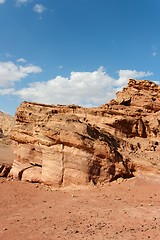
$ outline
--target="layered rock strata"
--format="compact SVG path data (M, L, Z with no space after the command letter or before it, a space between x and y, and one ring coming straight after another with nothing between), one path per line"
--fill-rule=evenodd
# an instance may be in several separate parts
M79 185L95 184L104 183L122 177L130 177L138 171L150 171L159 173L160 161L160 148L159 144L160 140L160 87L152 82L144 80L139 81L130 79L127 87L117 94L117 99L96 108L84 108L74 105L64 106L60 105L54 106L28 102L23 102L17 110L16 115L16 123L12 132L11 136L14 148L14 163L10 173L11 177L34 182L42 182L59 187L67 186L72 184Z
M14 124L14 118L11 116L0 111L0 143L9 144L10 144L10 132Z

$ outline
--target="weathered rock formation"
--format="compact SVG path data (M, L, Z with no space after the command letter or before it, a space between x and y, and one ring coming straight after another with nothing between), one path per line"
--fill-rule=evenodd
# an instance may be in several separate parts
M10 132L14 124L14 118L11 116L0 111L0 142L10 144Z
M16 123L11 135L14 148L14 163L9 176L20 179L35 182L39 181L59 187L73 184L78 185L85 185L91 183L96 184L114 180L120 177L132 177L135 171L150 171L159 173L160 161L160 87L154 83L146 80L139 81L131 79L125 89L121 92L117 93L117 99L110 102L97 108L84 108L74 105L64 106L60 105L54 106L28 102L23 102L17 110L16 115Z
M11 144L10 136L10 132L14 124L14 118L11 116L0 111L0 177L7 177L8 173L9 174L13 161L13 152Z

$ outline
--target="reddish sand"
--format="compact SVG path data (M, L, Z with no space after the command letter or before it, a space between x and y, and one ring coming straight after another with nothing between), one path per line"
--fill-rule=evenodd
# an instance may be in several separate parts
M31 239L36 240L50 240L59 239L66 240L70 239L103 240L111 239L120 240L136 240L145 239L160 240L160 177L154 176L144 176L142 175L120 183L114 182L102 187L88 187L79 190L69 188L56 190L44 185L14 181L8 179L0 178L0 239L5 240L27 240ZM0 152L2 157L1 147Z

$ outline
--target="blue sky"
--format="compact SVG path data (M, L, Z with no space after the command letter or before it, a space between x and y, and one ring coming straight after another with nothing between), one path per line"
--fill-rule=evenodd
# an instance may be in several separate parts
M0 0L0 110L14 115L17 106L24 100L55 104L76 104L89 107L96 106L108 102L110 99L115 97L115 92L127 84L129 78L144 79L148 79L159 82L160 76L160 0Z

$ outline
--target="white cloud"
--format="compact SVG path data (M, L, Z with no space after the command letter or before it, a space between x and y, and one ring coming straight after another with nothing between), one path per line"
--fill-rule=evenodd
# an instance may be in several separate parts
M39 67L34 65L29 65L25 66L17 65L14 63L10 61L6 62L0 62L0 87L6 87L13 86L13 85L15 82L20 80L26 77L30 74L35 73L39 73L43 70Z
M28 3L30 0L16 0L16 4L20 6L20 5Z
M113 79L106 74L102 68L101 68L96 71L92 72L71 72L70 78L66 78L58 76L54 79L50 80L46 82L38 82L30 84L29 88L25 88L15 92L21 99L27 99L32 101L36 101L40 102L49 103L71 104L72 103L76 104L89 105L95 105L106 101L106 93L111 91L110 87Z
M0 0L0 4L2 4L6 2L6 0Z
M119 78L116 83L117 83L117 85L121 87L127 84L128 80L128 79L135 78L141 78L146 77L152 75L153 75L153 73L148 71L149 72L142 72L144 71L138 72L135 70L119 70L118 74L119 76Z
M15 89L14 91L14 88L9 88L5 89L0 89L0 95L3 95L1 96L5 95L9 95L13 93L14 93Z
M58 76L55 78L45 82L36 82L32 83L27 87L23 88L19 90L15 90L11 89L7 91L11 93L11 94L16 95L22 100L26 100L44 103L57 104L75 104L84 106L88 107L95 106L108 102L111 99L115 97L115 93L121 87L125 86L128 81L128 78L143 78L152 74L149 72L138 72L134 70L120 70L118 73L120 78L116 79L109 76L105 71L103 67L100 67L97 71L91 72L71 72L70 77L66 78L61 76ZM5 94L5 92L1 92L1 94Z
M45 7L41 4L36 4L33 8L34 11L40 14L42 14L46 9L46 7Z
M24 58L20 58L15 61L20 62L24 63L27 62Z

